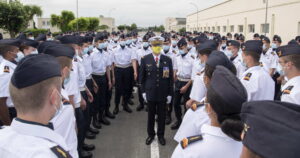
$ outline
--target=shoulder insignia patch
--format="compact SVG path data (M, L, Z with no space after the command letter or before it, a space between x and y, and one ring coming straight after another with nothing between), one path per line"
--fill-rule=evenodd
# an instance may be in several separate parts
M9 66L4 66L4 71L5 73L9 73L10 71Z
M290 94L292 90L294 87L295 86L289 86L284 90L283 90L282 94Z
M275 55L275 53L273 52L270 53L273 55Z
M249 81L252 75L252 73L247 73L245 77L244 76L244 80L245 80Z
M72 158L72 156L66 151L61 147L59 146L55 146L51 148L51 151L59 158Z
M75 57L74 62L78 62L78 59L76 58Z
M191 57L192 59L196 59L195 58L192 54Z
M204 105L205 104L200 104L202 103L198 104L193 104L191 108L194 112L195 111L200 107Z
M198 136L193 136L185 138L180 142L182 148L184 149L189 146L189 145L194 143L203 139L202 135L196 135Z

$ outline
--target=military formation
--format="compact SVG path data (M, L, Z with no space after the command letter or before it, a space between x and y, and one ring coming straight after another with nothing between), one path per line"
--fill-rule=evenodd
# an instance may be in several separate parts
M264 35L254 34L253 39L245 39L244 35L229 33L223 36L212 32L166 32L156 33L149 31L141 36L137 31L129 32L67 32L54 37L50 32L36 37L31 34L20 33L18 37L13 39L0 39L0 158L38 158L42 157L75 158L92 158L95 145L86 143L86 139L95 139L101 128L107 128L122 110L130 114L132 110L134 89L137 89L138 102L135 111L147 111L147 132L146 145L152 144L156 136L160 145L166 145L165 134L166 127L176 131L174 139L178 144L172 153L172 158L300 158L300 152L298 148L300 144L300 35L290 41L282 41L279 35L270 38Z

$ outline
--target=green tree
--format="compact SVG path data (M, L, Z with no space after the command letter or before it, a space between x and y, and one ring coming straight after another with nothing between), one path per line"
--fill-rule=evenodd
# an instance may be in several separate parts
M118 28L118 30L123 31L126 29L125 25L120 25L116 28Z
M71 21L70 21L68 25L71 30L84 31L86 31L88 28L89 24L89 20L87 18L81 17L82 18L75 19Z
M65 32L71 30L70 26L69 28L69 23L73 20L75 19L74 13L71 11L67 11L65 10L61 12L61 15L57 15L53 14L51 15L51 19L50 21L52 26L56 26L63 32Z
M89 22L89 26L87 28L88 31L96 31L98 29L99 25L100 22L98 18L94 17L91 17L87 18Z
M41 16L42 15L42 11L40 7L33 5L24 5L18 1L9 1L11 2L7 3L4 1L0 1L0 28L10 33L9 34L13 39L16 35L18 33L25 30L27 27L30 20L32 20L35 15Z
M101 25L100 27L99 25L99 30L105 30L109 29L109 26L105 25Z
M132 25L131 23L130 30L130 31L137 30L137 26L134 22Z
M179 28L179 33L185 33L186 32L186 28L181 28L180 30Z

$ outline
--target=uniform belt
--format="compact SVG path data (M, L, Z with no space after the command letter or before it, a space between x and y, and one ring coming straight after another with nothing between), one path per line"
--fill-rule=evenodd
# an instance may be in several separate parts
M116 67L119 68L127 68L132 66L132 64L124 65L122 65L116 64Z
M105 74L105 72L101 73L91 73L94 75L100 76L104 76Z
M178 77L178 80L184 82L188 82L192 79L188 78L182 78Z

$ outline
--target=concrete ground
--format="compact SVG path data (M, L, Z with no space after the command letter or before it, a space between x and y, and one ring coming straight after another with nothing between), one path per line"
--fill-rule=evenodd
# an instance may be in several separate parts
M148 146L144 143L147 137L147 112L144 110L139 112L135 111L138 104L137 96L134 92L134 101L135 105L130 106L134 113L129 114L121 109L115 120L111 120L111 126L106 126L102 125L102 129L100 129L100 133L95 140L88 140L85 142L95 144L96 148L93 152L95 158L170 158L177 144L173 139L176 131L170 130L170 125L166 126L165 135L166 143L165 147L158 144L158 150L154 147L156 143ZM111 111L113 111L114 106L112 98L112 104ZM173 121L174 123L174 116Z

